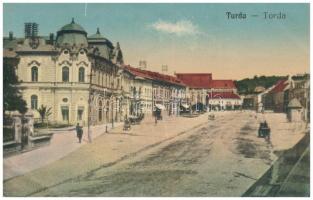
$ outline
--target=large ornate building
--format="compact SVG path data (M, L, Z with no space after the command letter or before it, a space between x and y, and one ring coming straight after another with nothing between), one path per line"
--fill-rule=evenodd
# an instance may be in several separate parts
M73 19L71 23L64 26L57 32L56 39L52 33L49 38L37 36L36 29L30 29L31 24L25 24L25 38L14 38L11 32L9 38L4 38L4 48L10 51L16 52L19 62L17 68L17 74L21 83L18 87L22 90L23 97L26 101L29 109L34 110L43 105L52 108L52 113L49 117L50 122L63 123L74 123L79 122L86 124L89 115L91 124L96 124L115 121L120 121L127 110L123 109L127 98L129 80L126 80L128 75L123 74L120 66L123 62L123 56L118 42L115 47L110 41L101 35L98 28L96 34L87 37L87 32L78 24ZM34 111L35 117L39 117L38 113Z

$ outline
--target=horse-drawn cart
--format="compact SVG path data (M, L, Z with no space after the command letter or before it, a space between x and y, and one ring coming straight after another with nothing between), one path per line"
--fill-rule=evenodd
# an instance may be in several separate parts
M123 130L126 131L131 129L131 124L129 120L127 118L124 122L124 125Z
M214 114L210 114L208 117L208 120L214 120L215 119L215 115Z
M258 133L258 137L261 137L269 139L270 137L270 127L269 129L267 122L266 124L266 120L265 122L261 122L259 128Z
M138 116L132 116L134 115L130 116L129 117L130 124L134 124L132 125L138 124L143 120L144 116L144 114L142 113Z

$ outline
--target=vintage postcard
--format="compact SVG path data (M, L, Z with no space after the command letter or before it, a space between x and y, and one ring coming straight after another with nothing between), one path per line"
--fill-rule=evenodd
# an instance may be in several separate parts
M205 197L310 197L310 3L222 3L3 3L3 195L9 197Z

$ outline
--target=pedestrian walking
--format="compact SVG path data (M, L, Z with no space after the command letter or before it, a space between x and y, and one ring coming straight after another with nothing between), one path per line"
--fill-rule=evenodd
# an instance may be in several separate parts
M79 143L81 143L81 141L83 134L83 130L81 126L80 127L78 122L77 124L76 129L77 136L79 140Z

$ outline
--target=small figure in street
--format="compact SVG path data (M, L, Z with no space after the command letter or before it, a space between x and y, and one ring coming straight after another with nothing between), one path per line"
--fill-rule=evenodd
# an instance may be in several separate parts
M264 126L265 128L269 128L267 123L265 119L264 121Z
M125 130L125 131L130 129L131 128L129 118L128 120L127 114L124 118L124 126L123 130Z
M270 141L270 129L265 119L264 124L264 125L267 129L268 130L266 136L267 141Z
M80 127L78 122L77 124L76 129L77 136L79 140L79 143L81 143L81 141L83 134L83 130L81 126Z

